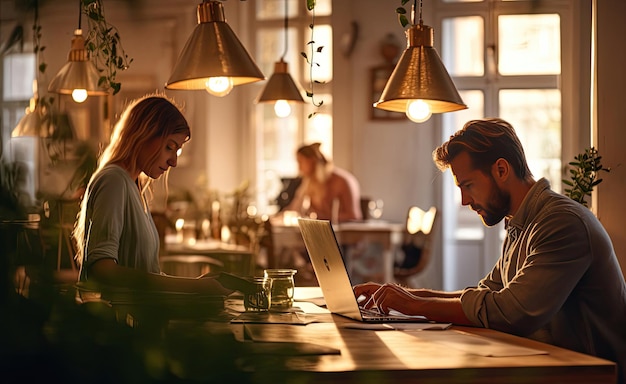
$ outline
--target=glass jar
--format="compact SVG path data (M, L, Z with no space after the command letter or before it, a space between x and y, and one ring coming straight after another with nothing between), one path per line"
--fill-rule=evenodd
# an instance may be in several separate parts
M266 269L264 272L264 277L271 279L271 294L272 298L271 303L271 309L278 310L282 310L290 308L293 306L295 285L294 280L294 276L298 271L294 269Z

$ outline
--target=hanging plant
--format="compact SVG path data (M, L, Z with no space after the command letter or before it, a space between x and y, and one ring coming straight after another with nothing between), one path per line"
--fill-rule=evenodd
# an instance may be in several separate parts
M408 24L409 26L409 21L406 15L407 13L406 9L403 7L411 0L401 0L401 6L397 8L396 9L396 13L400 24L404 29Z
M309 66L309 90L306 91L307 97L311 98L312 104L316 107L320 108L323 104L323 99L318 102L315 99L314 88L315 84L323 84L323 82L314 79L313 74L313 70L314 66L320 67L319 63L315 62L314 57L315 53L322 53L324 46L315 47L314 35L315 21L315 10L316 0L306 0L307 8L312 14L312 21L309 26L311 33L311 37L307 44L310 49L310 55L303 51L301 54L304 58ZM314 112L308 115L308 119L314 117L318 112Z
M88 24L88 31L85 37L85 45L97 69L102 75L99 80L98 85L102 87L112 89L114 95L120 91L121 87L121 83L116 81L117 71L122 71L128 69L133 60L125 52L121 43L120 35L116 27L108 23L105 16L103 4L101 0L81 0L82 9L82 13L87 16Z
M34 53L36 57L37 67L37 71L36 80L40 76L44 76L47 68L47 65L44 60L44 53L46 46L41 44L42 32L42 27L39 20L39 11L37 2L35 2L34 20L32 30L33 28L33 39ZM54 103L54 96L47 96L39 97L39 93L37 89L34 96L36 105L38 104L44 111L48 109Z
M599 172L610 172L610 168L603 168L601 161L601 157L595 147L585 149L585 153L581 153L574 157L576 159L568 164L572 167L569 171L571 180L563 179L562 182L570 187L565 189L565 195L582 204L587 207L586 197L591 195L594 187L601 183L603 179L599 178Z

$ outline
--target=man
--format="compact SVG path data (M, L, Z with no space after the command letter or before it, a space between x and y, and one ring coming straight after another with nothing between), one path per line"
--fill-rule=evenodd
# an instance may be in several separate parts
M408 314L420 314L436 321L489 328L522 336L615 361L619 366L620 382L624 382L626 375L626 285L609 236L589 209L569 198L552 191L546 178L535 181L528 167L522 146L511 125L500 119L472 120L432 153L439 170L450 168L462 196L462 205L468 206L478 214L485 225L492 226L505 219L507 235L502 248L502 254L490 273L475 286L456 292L403 288L393 284L380 285L371 283L354 286L355 294L366 298L368 306L376 306L387 313L392 309Z

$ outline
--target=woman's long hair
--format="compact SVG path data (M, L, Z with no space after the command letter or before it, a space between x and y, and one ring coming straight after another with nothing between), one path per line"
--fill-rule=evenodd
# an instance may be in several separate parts
M122 165L126 169L137 169L138 163L139 149L155 138L159 138L163 140L171 134L185 133L190 140L190 129L186 120L179 107L171 100L164 95L158 94L150 94L130 102L125 109L113 130L109 143L99 158L98 165L82 198L80 211L72 235L77 248L76 257L77 264L81 265L84 257L86 228L86 215L91 183L106 165L113 163ZM142 199L151 182L150 178L142 172L139 176L138 183L139 187L142 192ZM158 153L155 152L149 162L156 160Z

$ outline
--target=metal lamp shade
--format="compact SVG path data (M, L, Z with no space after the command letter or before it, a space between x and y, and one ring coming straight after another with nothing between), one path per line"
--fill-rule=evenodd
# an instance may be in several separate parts
M21 118L16 126L13 130L11 136L14 137L33 136L37 137L42 136L47 136L47 134L43 129L43 120L38 109L32 110L34 111L27 110L26 114Z
M98 86L100 76L93 63L89 60L87 51L85 48L85 43L81 30L76 30L71 43L71 48L68 57L68 61L51 81L48 87L48 91L60 94L70 94L76 89L85 89L88 95L97 96L108 95L106 90Z
M273 74L270 78L263 91L259 97L256 103L270 102L274 102L278 100L285 100L289 102L304 103L304 101L299 88L288 72L288 64L282 60L275 63L275 69Z
M225 20L222 3L215 1L206 1L197 6L198 24L188 40L169 79L164 88L178 90L204 90L208 79L212 77L230 77L234 86L264 80L264 76L235 34Z
M387 82L378 102L374 103L374 107L385 110L399 112L406 112L407 104L414 100L420 99L429 104L432 113L441 113L467 109L448 73L433 46L433 30L430 26L414 25L407 31L407 47Z

